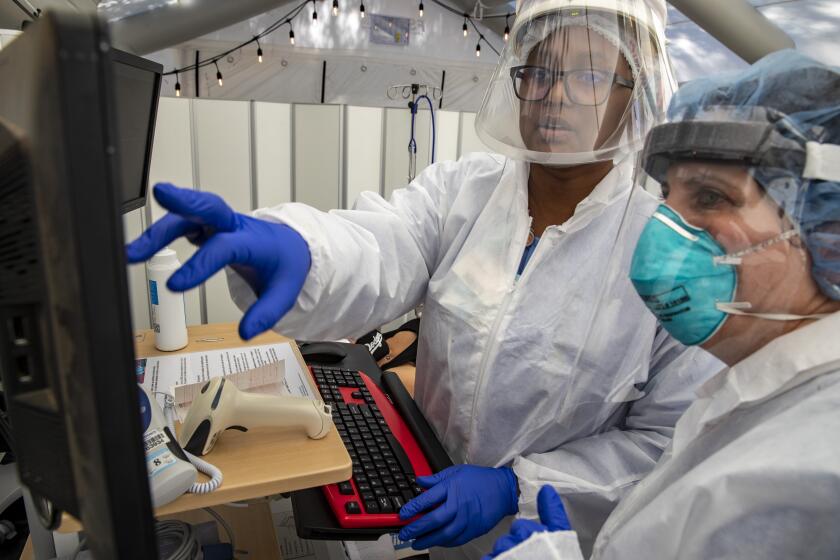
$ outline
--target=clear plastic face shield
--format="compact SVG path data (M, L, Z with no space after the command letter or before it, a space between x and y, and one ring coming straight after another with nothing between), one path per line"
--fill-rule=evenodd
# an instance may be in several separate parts
M630 269L630 279L646 306L675 338L686 345L700 345L728 363L734 363L792 329L798 321L821 318L840 307L840 184L840 169L826 161L837 157L840 146L812 141L784 114L762 107L747 108L713 107L697 113L673 115L676 121L653 129L648 140L634 188L661 189L662 202L637 239Z
M608 160L618 160L640 148L649 129L659 121L674 89L674 81L664 48L665 4L655 0L521 0L518 5L510 40L503 50L498 67L491 80L476 122L476 133L490 149L516 159L551 165L573 165Z

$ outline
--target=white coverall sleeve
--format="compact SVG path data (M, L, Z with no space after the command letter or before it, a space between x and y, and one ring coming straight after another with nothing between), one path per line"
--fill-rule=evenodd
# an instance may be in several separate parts
M421 302L439 256L440 232L448 210L449 199L469 172L474 159L465 158L456 162L447 161L430 166L405 188L396 190L389 201L372 192L364 192L357 200L353 210L334 210L327 213L302 204L292 203L254 211L255 217L288 225L300 233L307 243L311 254L311 268L295 305L273 328L279 332L299 339L320 340L359 336L409 311ZM245 312L256 300L255 294L241 276L228 267L227 278L232 300Z
M561 496L572 527L577 532L585 555L589 556L596 535L609 515L618 503L634 485L651 471L671 439L676 422L694 399L696 388L724 365L701 348L687 348L674 339L658 325L651 361L649 378L644 387L644 396L630 404L623 424L602 433L570 442L552 451L520 457L514 460L513 469L518 478L520 491L519 512L522 517L537 518L537 494L542 485L551 484Z
M583 560L583 558L578 539L574 531L534 532L530 537L513 548L496 557L497 560Z
M837 530L838 501L837 497L838 481L834 473L805 464L796 470L778 469L771 463L761 470L722 472L714 479L692 488L682 496L680 501L666 506L683 507L687 515L684 525L664 534L658 528L649 543L655 551L659 540L669 538L670 548L679 550L681 558L696 560L706 559L733 560L756 558L768 560L783 560L797 558L820 560L836 559L840 550L840 534ZM623 550L609 550L609 558L623 558L628 555Z

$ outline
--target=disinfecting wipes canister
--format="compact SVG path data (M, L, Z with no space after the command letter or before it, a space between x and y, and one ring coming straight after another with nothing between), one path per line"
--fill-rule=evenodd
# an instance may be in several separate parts
M165 248L153 256L147 265L152 328L155 334L155 346L161 351L172 351L180 349L186 346L188 342L183 294L170 291L166 286L167 281L173 272L177 270L180 266L176 253L168 248Z

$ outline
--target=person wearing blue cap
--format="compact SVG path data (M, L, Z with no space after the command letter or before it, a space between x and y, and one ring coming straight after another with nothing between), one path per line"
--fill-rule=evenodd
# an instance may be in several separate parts
M761 60L744 73L694 81L678 91L671 104L668 123L653 128L646 142L637 188L659 181L664 200L641 234L632 257L630 278L643 301L672 335L686 345L700 345L730 366L699 389L699 397L676 424L673 440L655 469L615 509L596 538L592 559L681 558L840 559L840 368L840 82L840 69L822 65L794 51L780 51ZM499 540L490 557L505 559L582 557L552 488L544 487L539 496L541 522L516 520L509 535Z

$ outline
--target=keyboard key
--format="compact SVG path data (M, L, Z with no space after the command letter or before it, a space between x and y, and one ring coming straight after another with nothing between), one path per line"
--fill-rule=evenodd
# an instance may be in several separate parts
M360 483L357 479L356 483L356 487L360 493L370 492L371 488L370 484L366 483ZM407 484L406 487L407 489Z
M396 486L401 490L408 490L410 487L406 480L396 480Z
M387 493L384 488L374 488L373 492L376 497L378 498L387 496Z
M390 499L386 496L382 496L377 499L380 509L380 513L394 513L393 504Z
M364 502L365 510L366 512L372 514L380 513L379 504L377 500L367 500Z
M394 505L395 512L399 512L400 509L405 505L405 501L403 500L401 496L391 496L391 499Z
M396 484L393 478L389 476L386 476L382 478L383 483L386 487L388 486L392 486Z
M391 496L400 496L401 492L396 486L392 485L386 485L385 488L386 493Z
M376 478L371 478L370 480L370 484L372 488L376 489L377 488L382 488L385 486L384 485L380 479Z
M358 502L354 501L349 502L345 503L345 511L349 514L357 514L361 513L361 509Z
M363 501L372 500L376 499L375 498L375 494L371 491L366 491L368 492L360 492L360 495Z
M415 497L413 493L409 490L401 490L401 495L403 499L406 503L413 499Z
M352 484L348 481L339 483L339 492L344 495L352 495L355 493L353 489Z
M362 397L362 393L359 391L353 391L351 394L352 398L357 399L361 399Z

